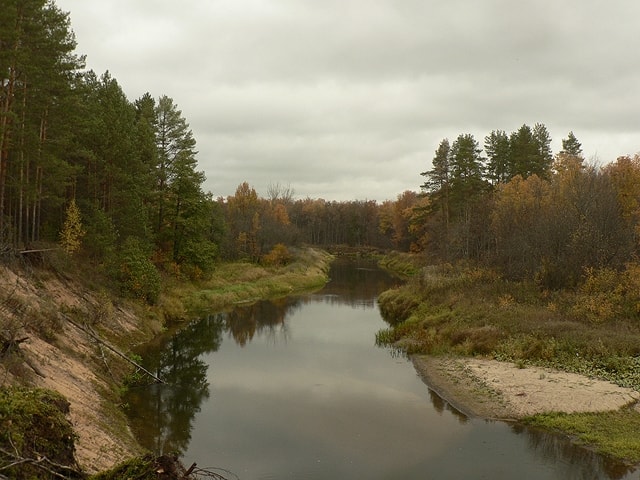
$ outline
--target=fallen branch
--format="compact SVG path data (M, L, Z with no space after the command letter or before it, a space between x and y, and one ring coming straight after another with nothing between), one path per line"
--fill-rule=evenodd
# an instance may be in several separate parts
M70 478L84 478L85 476L82 472L72 467L59 464L50 460L45 456L40 456L36 459L23 457L17 454L12 453L0 447L0 452L12 460L12 463L0 466L0 471L9 469L21 465L28 464L33 466L54 476L55 477L68 480ZM1 475L0 475L0 478L8 478ZM67 472L64 474L60 473L60 471Z
M88 335L96 341L103 345L114 353L133 365L156 381L156 383L160 383L165 384L165 382L157 376L136 362L102 339L96 334L92 332L89 328L86 328L65 315L62 315L68 322L74 326Z
M183 478L186 479L190 478L189 475L194 475L194 479L198 479L211 478L215 480L229 480L229 478L217 472L218 471L223 472L234 477L234 478L239 479L239 477L232 472L221 468L207 468L203 469L197 468L195 462L191 467L188 472Z

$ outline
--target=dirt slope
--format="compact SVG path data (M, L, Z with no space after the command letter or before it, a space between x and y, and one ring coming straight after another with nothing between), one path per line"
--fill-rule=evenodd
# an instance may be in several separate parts
M87 324L102 337L141 339L151 335L139 330L140 322L129 309L114 306L111 301L75 283L52 274L37 273L21 268L12 269L0 265L0 324L4 336L20 340L11 353L3 356L0 363L0 381L2 385L21 384L52 389L64 395L70 402L70 418L78 435L76 445L78 462L87 472L94 472L108 468L141 451L127 425L124 413L114 405L117 401L117 386L124 370L123 363L88 335L64 319L73 317L76 321Z

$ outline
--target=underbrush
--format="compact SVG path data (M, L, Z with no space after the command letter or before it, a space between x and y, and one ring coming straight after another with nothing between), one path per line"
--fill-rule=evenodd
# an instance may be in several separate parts
M514 363L524 369L527 365L544 366L606 380L640 391L640 266L633 264L621 272L609 270L586 270L583 280L575 290L551 291L542 289L533 282L509 282L490 271L476 268L443 266L425 268L404 286L386 292L378 298L381 311L392 327L378 332L376 340L379 344L392 345L408 354L419 353L438 355L483 356ZM630 407L612 412L537 415L525 420L528 424L562 432L605 455L636 464L640 461L640 442L637 437L640 426L640 413Z
M380 267L406 278L412 277L421 271L422 267L423 259L414 254L392 251L384 256L378 263Z
M25 479L82 478L75 460L75 436L72 425L66 416L69 412L69 402L58 393L42 389L31 389L19 387L0 388L0 423L2 427L0 435L0 470L2 478Z
M492 271L477 268L441 266L426 268L406 285L383 293L378 299L381 312L392 327L378 334L378 342L388 344L400 343L407 353L448 354L468 356L481 355L522 364L542 365L610 380L620 385L640 389L640 324L635 304L638 289L629 288L631 281L628 273L586 271L584 283L577 290L554 292L543 290L533 282L508 282Z

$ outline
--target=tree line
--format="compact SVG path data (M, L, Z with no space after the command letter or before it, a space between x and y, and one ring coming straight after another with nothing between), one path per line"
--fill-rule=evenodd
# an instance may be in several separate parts
M8 0L0 11L0 253L36 248L46 242L59 242L71 253L82 245L82 254L96 263L110 268L120 280L141 295L152 297L157 289L141 285L157 285L156 266L166 263L186 264L193 269L209 269L218 254L212 238L213 197L202 190L205 175L197 170L195 140L186 120L173 100L165 95L155 98L148 93L133 101L129 100L116 80L107 72L101 75L85 70L85 58L75 53L76 42L67 13L63 12L50 0ZM130 278L135 270L145 273L141 278Z
M294 189L276 183L262 198L247 181L239 185L234 195L216 198L203 190L204 172L198 171L196 141L187 121L171 97L145 94L131 102L108 71L100 75L85 69L85 58L75 53L76 44L67 13L58 9L52 0L8 0L0 12L0 255L56 243L104 269L126 292L152 301L158 295L161 271L196 278L211 270L218 260L244 260L267 263L287 262L289 247L302 244L370 246L423 253L432 262L480 261L497 268L512 278L535 278L550 286L574 285L587 267L621 268L636 255L639 208L640 158L624 157L605 167L584 164L580 142L570 132L556 155L551 151L551 137L544 124L526 125L511 133L496 129L485 137L483 146L469 133L441 141L417 191L406 191L382 204L372 200L338 202L321 199L294 199Z
M442 140L434 156L431 169L420 174L426 179L421 187L427 199L419 244L434 260L445 261L474 260L495 268L508 278L519 280L534 280L548 288L563 288L577 286L589 271L608 269L620 272L633 262L638 252L638 229L640 190L640 156L623 156L604 167L585 163L580 142L571 131L562 142L562 150L554 155L550 149L551 138L545 126L537 123L533 129L526 124L509 135L497 129L485 137L484 156L478 142L469 134L460 135L451 145L447 139Z

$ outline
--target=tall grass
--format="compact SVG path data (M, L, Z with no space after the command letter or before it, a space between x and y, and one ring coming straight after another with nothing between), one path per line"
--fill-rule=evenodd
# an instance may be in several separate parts
M166 288L159 301L159 308L164 319L170 321L183 320L204 311L220 310L238 303L260 299L283 296L288 294L322 287L328 279L328 270L332 257L325 252L310 248L293 251L293 261L286 265L266 267L250 263L227 263L219 265L208 278L195 282L177 281Z
M611 272L587 272L585 283L574 292L552 292L544 290L532 282L508 282L492 271L477 268L429 267L417 274L406 285L383 293L379 298L381 312L393 328L382 336L386 343L401 342L409 353L446 353L462 355L482 355L523 364L545 365L607 379L640 390L640 325L631 307L631 290L619 286L628 278L623 272L614 278ZM585 298L596 298L585 306ZM602 314L593 306L596 299Z

